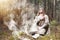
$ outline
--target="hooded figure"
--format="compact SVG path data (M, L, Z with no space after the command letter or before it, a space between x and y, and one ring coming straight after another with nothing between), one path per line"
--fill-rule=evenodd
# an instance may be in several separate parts
M32 37L36 37L35 33L36 34L40 34L39 35L43 36L47 33L49 26L49 19L48 14L47 16L44 10L45 9L40 9L38 13L37 14L37 15L34 20L30 29L30 33L35 36Z

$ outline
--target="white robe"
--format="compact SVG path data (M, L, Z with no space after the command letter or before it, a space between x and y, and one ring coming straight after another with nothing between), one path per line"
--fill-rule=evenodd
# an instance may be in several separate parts
M30 32L34 33L32 32L37 32L37 34L44 34L46 30L44 28L48 23L49 25L49 19L47 15L43 15L45 16L43 18L42 14L38 16L36 16L36 18L34 20L30 29ZM45 18L45 22L40 28L37 24L37 22L41 19L42 19ZM35 37L36 37L36 36L35 35Z
M34 32L38 31L38 29L37 25L36 25L38 21L39 21L41 16L36 16L36 18L34 20L30 29L30 32Z
M40 27L38 27L39 31L38 29L39 34L44 34L46 30L43 28L47 25L49 25L49 19L47 15L44 15L45 21L45 23Z

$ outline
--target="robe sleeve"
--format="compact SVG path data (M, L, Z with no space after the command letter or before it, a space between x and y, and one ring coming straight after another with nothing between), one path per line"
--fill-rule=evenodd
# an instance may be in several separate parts
M49 18L46 14L45 17L45 23L40 27L42 28L46 26L47 25L49 25Z

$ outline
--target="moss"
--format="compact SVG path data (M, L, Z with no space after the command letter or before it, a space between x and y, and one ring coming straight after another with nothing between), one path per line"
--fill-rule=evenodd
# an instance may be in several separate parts
M15 39L11 36L9 40L13 40Z
M52 20L50 23L51 26L55 26L59 23L55 20Z
M45 36L40 37L36 40L48 40L53 39L51 40L56 40L56 39L55 35L48 35L50 36L47 35Z
M5 36L9 33L4 32L0 32L0 35L3 35Z

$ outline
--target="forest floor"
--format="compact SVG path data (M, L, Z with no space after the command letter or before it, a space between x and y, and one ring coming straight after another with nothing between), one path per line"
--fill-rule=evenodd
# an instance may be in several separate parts
M51 29L50 27L51 31L50 35L48 35L41 37L40 37L35 40L50 40L51 39L56 40L60 40L60 25L53 27L52 25ZM11 32L10 30L9 32L9 29L5 27L4 29L2 25L0 28L0 40L13 40L13 38ZM32 38L32 40L33 40L33 39Z

